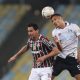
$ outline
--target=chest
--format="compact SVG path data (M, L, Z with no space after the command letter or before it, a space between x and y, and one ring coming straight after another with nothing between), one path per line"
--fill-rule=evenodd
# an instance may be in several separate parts
M29 48L30 46L31 50L35 50L35 51L40 49L42 46L42 41L30 41L29 44Z
M67 40L71 40L76 38L76 34L72 29L68 28L64 29L61 29L56 31L55 34L61 41Z

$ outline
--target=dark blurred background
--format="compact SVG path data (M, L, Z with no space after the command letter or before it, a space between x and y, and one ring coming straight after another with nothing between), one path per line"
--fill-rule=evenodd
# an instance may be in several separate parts
M28 56L26 53L27 56L23 55L24 56L19 57L19 59L14 62L10 63L7 62L9 58L15 54L22 46L26 44L27 39L26 24L30 23L31 22L37 23L40 27L40 29L41 33L42 33L50 38L51 38L51 33L50 33L53 28L51 22L49 20L45 19L41 16L41 11L43 7L48 6L52 6L56 12L61 13L63 15L64 19L69 20L69 22L73 22L79 25L80 25L80 0L0 0L0 80L22 80L24 78L24 80L27 80L26 76L28 77L31 67L30 68L32 61L31 57L32 59L30 52L28 52ZM26 61L30 61L29 63ZM28 58L29 56L29 60ZM22 75L23 77L21 77ZM16 76L17 75L19 76Z

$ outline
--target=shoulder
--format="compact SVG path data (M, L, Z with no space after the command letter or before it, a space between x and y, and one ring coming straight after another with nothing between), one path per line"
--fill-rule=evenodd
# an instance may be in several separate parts
M45 40L49 40L47 37L41 34L40 35L39 39L44 41Z
M55 29L57 28L53 29L52 33L52 37L56 35L57 33L58 35L59 29Z
M78 25L74 23L71 23L70 26L71 27L76 28L74 27L78 27Z
M52 31L52 33L54 33L58 31L55 27Z
M27 43L30 43L32 40L33 39L28 38Z
M70 26L71 29L74 30L79 29L79 26L77 24L71 23Z

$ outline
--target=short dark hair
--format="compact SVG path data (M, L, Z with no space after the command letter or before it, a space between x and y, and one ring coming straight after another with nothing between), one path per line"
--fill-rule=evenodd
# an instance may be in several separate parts
M37 24L33 23L30 23L26 26L29 27L33 27L34 30L38 30L39 28Z
M56 13L52 15L51 16L51 20L52 18L52 17L57 16L63 17L61 16L63 15Z

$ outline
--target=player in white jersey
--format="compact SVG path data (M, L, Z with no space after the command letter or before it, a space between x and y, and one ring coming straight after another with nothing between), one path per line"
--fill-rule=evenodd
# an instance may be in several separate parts
M55 14L51 16L52 23L54 24L55 28L52 32L52 35L53 39L55 42L57 46L61 52L61 53L57 55L55 63L53 68L54 70L53 74L53 78L52 80L54 79L54 77L58 75L62 70L66 69L70 72L72 76L76 78L76 80L80 80L80 63L79 65L80 58L80 50L79 52L80 48L79 46L80 42L80 27L79 29L78 25L71 23L66 22L64 21L62 16L59 14Z

